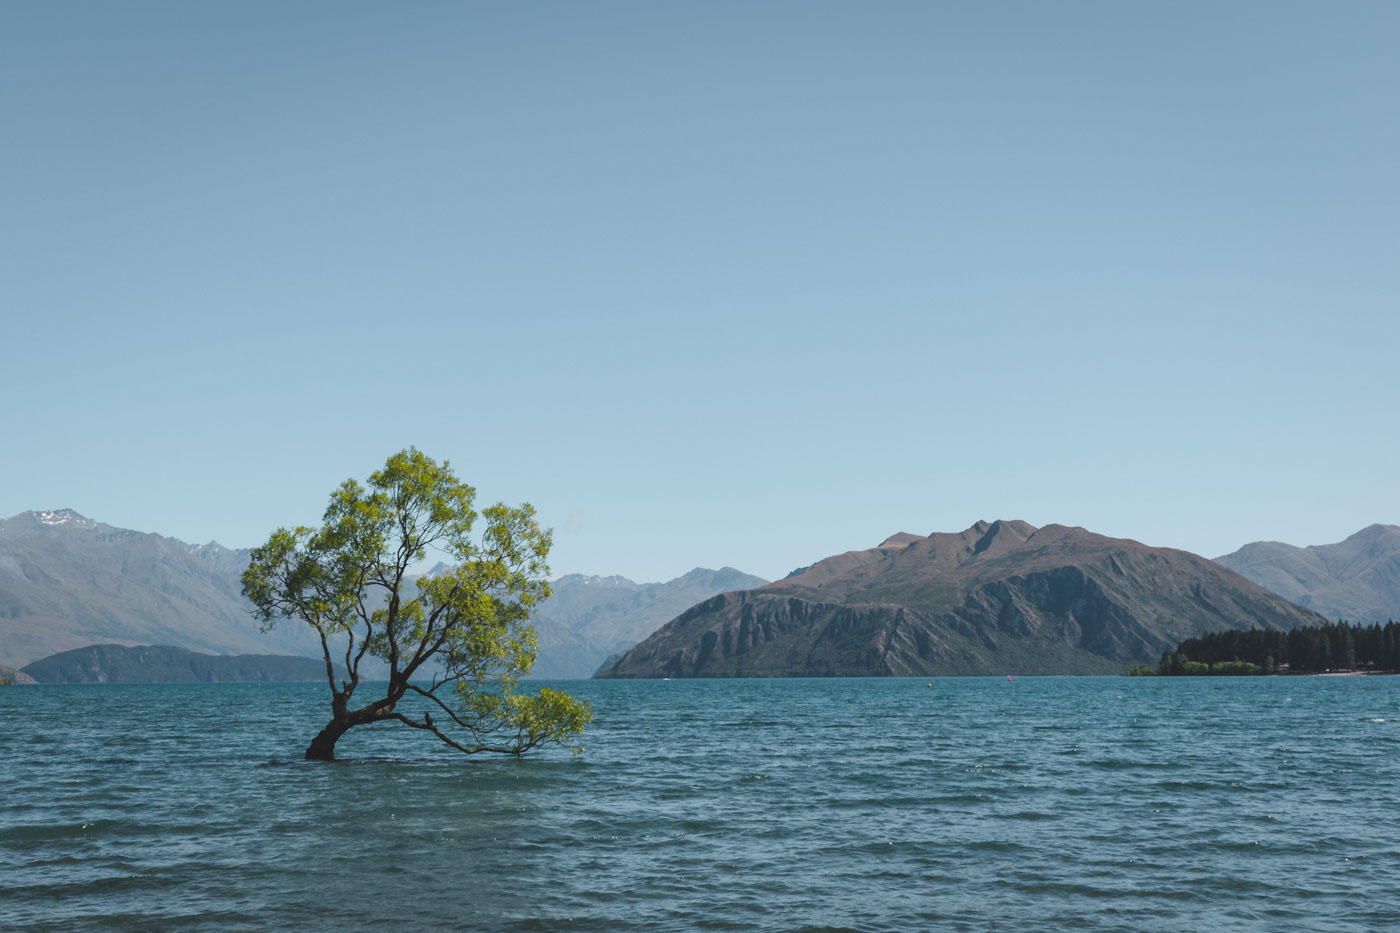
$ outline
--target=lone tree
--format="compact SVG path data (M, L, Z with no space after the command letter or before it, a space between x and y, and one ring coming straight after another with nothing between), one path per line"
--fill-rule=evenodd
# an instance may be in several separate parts
M500 504L474 511L475 490L458 479L450 469L411 447L390 457L365 486L348 479L332 495L320 528L278 529L253 555L241 583L265 632L284 617L301 621L319 634L331 695L332 718L305 750L307 760L333 760L336 741L354 726L394 720L432 735L465 754L488 752L518 755L547 743L570 743L580 735L593 713L587 703L546 687L533 697L514 693L519 680L533 666L538 642L528 620L532 607L549 595L546 561L552 534L539 527L529 504L513 508ZM360 664L367 655L387 662L390 677L384 694L355 709L350 702L360 685ZM412 579L408 568L425 560L430 547L452 556L454 568ZM407 694L418 694L432 707L419 720L395 711ZM343 641L347 679L337 682L333 659ZM474 538L472 528L479 517L485 528Z

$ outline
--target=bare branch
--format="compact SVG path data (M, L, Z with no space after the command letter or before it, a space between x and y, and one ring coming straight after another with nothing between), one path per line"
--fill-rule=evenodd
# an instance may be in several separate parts
M537 747L540 743L536 741L517 742L515 746L511 747L480 744L473 747L469 747L459 743L443 733L434 725L423 722L412 720L400 713L395 713L386 718L396 719L413 728L431 732L447 745L467 754L476 754L482 752L490 752L502 754L510 754L518 756L531 749Z
M324 631L318 629L318 632L323 652L328 680L332 693L336 693L336 686L334 670L334 666L332 660L328 640Z
M407 688L412 691L430 699L438 706L458 725L471 731L475 731L473 726L459 717L455 711L431 691L426 691L412 684L408 684Z

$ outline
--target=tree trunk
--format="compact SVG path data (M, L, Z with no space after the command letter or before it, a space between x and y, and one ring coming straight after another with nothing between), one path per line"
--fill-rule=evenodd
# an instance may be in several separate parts
M325 728L314 738L306 750L304 758L309 761L335 761L334 748L337 741L352 725L348 720L337 717L329 722Z

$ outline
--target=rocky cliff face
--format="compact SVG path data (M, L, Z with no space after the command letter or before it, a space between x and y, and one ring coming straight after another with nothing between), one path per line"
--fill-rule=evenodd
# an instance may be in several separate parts
M1083 529L1054 525L1038 529L1023 522L979 523L959 534L895 535L875 548L833 556L768 586L714 597L684 612L599 674L606 677L765 676L895 676L947 674L1047 674L1119 672L1132 663L1155 663L1161 652L1201 632L1253 626L1284 629L1322 622L1321 618L1197 555L1093 534Z
M1254 542L1215 560L1294 603L1331 618L1366 624L1400 619L1400 526L1374 524L1335 544L1299 547L1277 542Z

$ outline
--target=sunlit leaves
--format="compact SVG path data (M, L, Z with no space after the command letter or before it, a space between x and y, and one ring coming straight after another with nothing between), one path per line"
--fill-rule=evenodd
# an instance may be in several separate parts
M568 744L575 744L576 739L581 736L592 715L590 705L562 692L545 687L534 697L515 696L511 698L518 727L525 735L530 744L537 745L547 740Z

